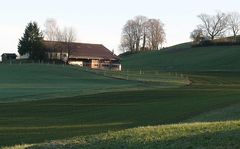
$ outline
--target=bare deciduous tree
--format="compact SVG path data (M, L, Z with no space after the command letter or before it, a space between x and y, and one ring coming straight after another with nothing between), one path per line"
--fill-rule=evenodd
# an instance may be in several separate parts
M121 45L124 49L126 48L133 52L135 51L135 47L136 41L135 36L136 38L135 33L135 22L132 20L128 20L126 24L124 26L122 33Z
M217 14L212 16L210 15L205 14L201 14L198 16L201 20L202 22L203 23L198 26L200 28L210 36L210 37L213 41L216 37L223 36L227 28L228 17L225 13L219 12Z
M72 44L75 40L76 42L76 31L71 27L65 27L62 33L62 35L65 47L67 50L68 56L68 60L70 55L71 54L72 48Z
M160 20L154 19L149 19L148 22L147 33L147 37L149 45L149 48L152 50L157 50L159 49L159 45L163 46L162 45L165 41L166 37L165 39L165 33L164 28L163 30L164 25Z
M134 23L135 31L134 29L135 33L134 36L135 34L136 44L136 51L140 51L140 43L143 38L143 48L145 48L146 38L146 23L148 19L146 18L148 17L142 16L136 16L134 19L135 25Z
M240 14L237 12L231 12L233 13L229 13L228 16L228 23L229 27L233 34L234 38L234 40L236 40L236 36L237 36L240 30Z
M57 44L59 44L55 41L58 41L58 36L61 36L58 33L60 32L59 28L57 24L57 21L55 19L52 18L48 19L47 19L44 25L45 27L44 34L45 40L49 41L49 43L50 49L47 50L55 51L57 47ZM52 56L52 55L53 54L49 55ZM51 57L50 59L52 59Z
M141 28L141 33L142 31L141 35L142 43L142 48L141 46L142 50L145 50L146 48L147 29L148 25L147 27L148 18L144 16L139 16L135 19L140 20L141 24L140 22Z
M66 61L68 60L72 49L72 41L73 43L76 39L76 31L71 27L65 27L64 29L60 29L58 25L56 20L54 19L48 19L45 24L45 32L44 30L45 35L45 39L48 40L51 46L51 50L55 51L56 48L61 51L60 59L64 60L63 59L63 51L66 50L67 50L68 56L67 55L67 60L64 61Z
M125 51L129 50L133 52L147 49L150 49L150 47L147 47L147 43L149 43L148 46L153 46L152 49L158 49L160 44L162 44L165 40L165 33L163 29L163 24L159 21L161 20L151 19L149 20L147 17L143 16L137 16L132 20L128 20L126 24L125 23L122 33L121 44L121 48L124 52Z
M47 19L44 25L45 27L44 36L45 34L45 39L49 41L56 41L57 33L59 30L59 26L58 28L57 22L56 20L51 18L52 19Z

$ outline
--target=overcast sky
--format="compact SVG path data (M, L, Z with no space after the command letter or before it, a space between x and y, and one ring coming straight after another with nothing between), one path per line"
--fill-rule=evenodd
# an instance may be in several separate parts
M31 21L37 21L42 30L47 18L55 18L61 26L73 26L77 31L79 42L96 43L104 44L108 49L117 51L119 46L122 28L126 21L138 15L143 15L152 18L160 19L164 23L167 37L167 42L164 46L168 46L188 41L190 32L194 29L199 22L199 20L196 16L202 12L212 14L219 10L226 12L236 11L240 11L240 0L202 0L198 1L194 0L120 0L116 1L112 0L40 0L36 1L32 0L0 0L0 54L7 52L17 52L18 39L22 36L26 24Z

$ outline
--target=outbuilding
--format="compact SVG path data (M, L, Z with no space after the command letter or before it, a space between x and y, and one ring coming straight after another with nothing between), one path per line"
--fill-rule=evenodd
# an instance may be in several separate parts
M6 62L16 60L17 56L15 53L4 53L0 56L2 57L2 62Z

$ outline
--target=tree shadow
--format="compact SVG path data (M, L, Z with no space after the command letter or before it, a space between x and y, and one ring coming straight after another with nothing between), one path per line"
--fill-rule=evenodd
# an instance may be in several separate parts
M219 109L205 113L199 115L185 121L186 122L211 122L228 121L233 121L240 120L240 104L236 104L225 108Z

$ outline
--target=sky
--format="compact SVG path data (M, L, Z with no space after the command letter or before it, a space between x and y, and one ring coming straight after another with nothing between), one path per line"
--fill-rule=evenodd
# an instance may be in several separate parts
M238 0L202 0L198 1L194 0L117 0L40 0L36 1L32 0L0 0L0 55L3 53L10 53L12 52L17 53L17 47L19 39L22 35L27 24L31 21L36 21L43 31L45 21L49 18L53 18L57 20L60 26L71 26L77 31L77 42L90 43L96 43L105 45L108 49L113 50L118 54L122 51L118 50L120 42L122 29L126 21L138 15L142 15L151 18L159 19L165 24L164 28L166 33L166 37L167 41L164 45L165 47L184 42L190 41L189 36L191 31L195 29L200 22L196 15L203 13L213 14L217 11L230 12L235 11L239 11L240 1Z

